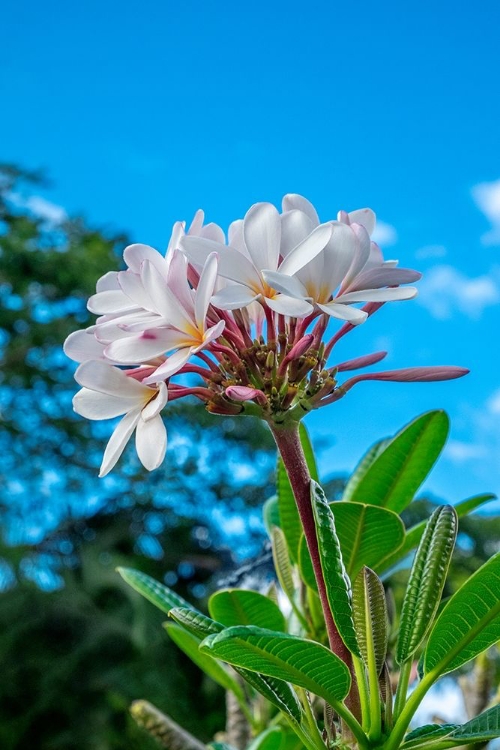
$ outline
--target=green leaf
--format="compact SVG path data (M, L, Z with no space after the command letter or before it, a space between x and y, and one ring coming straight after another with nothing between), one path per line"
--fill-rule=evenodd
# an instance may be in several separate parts
M329 504L335 519L335 523L345 566L350 577L354 578L364 565L376 571L383 560L401 546L404 540L405 534L404 524L396 513L387 509L359 503L341 501Z
M120 567L116 570L128 584L162 611L168 614L173 607L179 607L188 608L196 611L193 606L166 586L152 578L152 577L139 571L129 568Z
M295 588L291 563L285 537L283 532L279 527L275 526L271 530L271 535L273 559L275 568L279 582L284 592L289 600L293 602L295 595Z
M440 506L433 513L428 522L415 556L402 607L396 654L396 662L401 665L413 656L421 644L433 622L441 597L455 543L457 531L457 514L452 506Z
M407 556L411 551L417 547L425 529L427 521L425 520L407 530L405 538L401 547L388 557L381 562L379 573L384 572L393 567ZM485 503L497 499L495 494L490 493L486 493L480 495L474 496L458 503L454 506L459 519L467 515Z
M199 646L202 650L232 664L283 680L304 688L324 699L334 706L345 698L349 691L351 682L350 674L346 665L327 648L315 642L287 634L277 634L268 630L249 626L230 628L217 635L210 636Z
M293 561L297 563L300 538L302 531L302 527L294 496L287 473L281 458L279 458L277 469L277 490L280 524L285 536L290 555ZM301 422L299 430L301 442L304 453L311 477L316 481L318 476L313 448L304 425Z
M339 633L346 647L355 655L360 655L352 618L351 593L351 585L343 563L339 540L337 536L334 517L323 491L318 483L311 481L311 500L314 517L321 565L329 606Z
M245 701L245 695L240 685L229 673L225 666L221 665L210 655L199 650L200 641L197 637L192 635L175 623L165 623L164 626L169 635L176 644L196 665L218 684L226 690L233 692L241 701Z
M267 729L255 738L252 743L248 746L247 750L303 750L303 746L298 737L283 729L275 726Z
M260 675L238 667L234 667L235 671L253 688L262 695L273 705L296 721L300 722L301 716L301 707L297 697L291 687L285 682L264 675ZM184 608L175 608L170 611L170 616L183 627L201 640L209 635L215 634L224 630L223 625L200 613Z
M344 489L342 500L345 501L350 501L352 500L359 485L368 470L378 456L391 440L392 439L389 438L378 441L372 445L364 455L349 478Z
M464 585L452 596L438 618L430 634L424 655L423 664L425 673L443 674L458 668L495 643L500 639L500 552L495 555L468 579Z
M283 631L287 628L284 616L277 605L270 599L255 591L240 589L225 589L217 592L210 597L208 604L209 613L213 619L222 623L227 627L239 625L254 625L272 630Z
M383 668L386 656L388 643L388 618L384 587L376 574L365 566L359 573L353 584L353 614L357 640L364 662L368 665L373 659L377 675L380 675Z
M438 457L445 443L449 428L448 416L442 411L433 411L422 415L409 424L390 441L374 459L349 496L348 500L384 507L399 513L410 503L418 489L427 476Z
M450 737L463 743L476 742L485 742L495 738L500 737L500 705L496 705L452 731Z
M271 538L273 527L281 527L278 503L278 497L275 495L266 500L263 506L263 520L269 537Z
M169 611L169 616L183 628L201 640L209 635L221 632L224 628L223 624L215 621L208 617L190 608L176 607Z
M301 579L306 586L316 592L318 591L317 581L316 580L311 558L307 544L307 541L303 533L300 540L299 549L298 566Z
M405 740L400 750L411 750L418 747L426 747L426 746L448 736L450 732L457 728L460 725L452 724L430 724L418 728L406 735Z

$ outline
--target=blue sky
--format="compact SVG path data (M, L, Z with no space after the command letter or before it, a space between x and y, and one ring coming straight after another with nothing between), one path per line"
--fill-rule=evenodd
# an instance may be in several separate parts
M188 219L201 206L209 219L225 226L258 200L279 201L286 192L300 192L314 202L323 220L333 218L339 208L373 207L382 222L379 238L386 255L424 272L418 300L388 305L339 345L339 360L387 347L390 367L431 364L458 364L471 367L471 375L459 381L434 385L360 384L340 403L312 415L308 422L314 438L331 441L321 458L325 473L351 469L360 455L376 438L392 433L422 411L443 407L451 414L452 433L445 457L433 473L427 487L452 502L485 490L500 492L500 389L498 343L500 324L500 202L498 5L491 0L473 4L370 2L253 3L141 2L34 3L9 3L2 12L0 157L30 167L47 167L55 187L41 196L71 213L82 212L95 224L127 230L133 239L165 248L175 219Z

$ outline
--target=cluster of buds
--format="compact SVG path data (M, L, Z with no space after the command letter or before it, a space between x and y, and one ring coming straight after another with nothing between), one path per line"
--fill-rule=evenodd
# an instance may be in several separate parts
M375 364L386 355L382 351L335 365L327 364L337 341L388 302L412 299L417 289L407 285L421 278L418 272L398 267L396 261L385 261L379 247L369 238L375 227L375 214L369 209L338 213L337 220L321 223L312 204L300 195L286 195L280 212L268 202L251 206L244 219L230 224L227 242L223 230L214 223L204 224L204 214L199 210L187 232L183 222L175 223L166 255L146 245L134 244L124 250L125 271L107 273L97 282L97 290L88 303L88 309L99 316L94 325L70 335L65 344L66 355L80 363L74 377L82 387L73 400L75 411L86 418L99 420L122 416L106 447L100 473L104 475L113 468L135 430L138 457L148 470L156 469L164 460L167 438L161 412L168 402L190 395L201 400L212 413L230 415L253 414L277 425L300 420L307 412L341 398L357 381L369 379L404 381L443 380L463 376L468 370L456 367L425 367L358 375L338 384L338 374ZM172 378L189 374L199 377L199 385L186 385L185 377L174 383ZM331 320L342 321L333 335L327 336Z

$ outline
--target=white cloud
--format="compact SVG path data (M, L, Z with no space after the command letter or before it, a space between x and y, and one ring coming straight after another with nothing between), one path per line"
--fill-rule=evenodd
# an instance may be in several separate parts
M415 252L415 256L417 259L440 258L444 257L447 253L446 248L442 245L429 245L420 248Z
M493 415L500 415L500 389L497 389L491 396L486 403L486 406L489 413Z
M398 237L395 227L378 219L373 233L371 237L372 240L383 247L391 246L397 243Z
M500 289L498 283L492 276L486 275L473 278L468 277L450 265L440 265L432 268L426 273L419 286L418 301L429 310L432 315L439 319L450 319L454 312L458 311L474 319L479 319L485 308L500 303Z
M36 195L30 196L26 198L17 193L11 193L8 198L15 206L29 210L33 214L51 225L57 225L67 219L67 214L63 207L51 202L40 196Z
M481 237L481 242L485 245L500 245L500 179L495 181L480 183L472 188L472 195L476 204L490 222L493 227Z
M448 457L455 462L460 463L469 460L473 460L485 456L486 450L484 446L478 444L465 442L457 440L450 440L445 449L445 452Z

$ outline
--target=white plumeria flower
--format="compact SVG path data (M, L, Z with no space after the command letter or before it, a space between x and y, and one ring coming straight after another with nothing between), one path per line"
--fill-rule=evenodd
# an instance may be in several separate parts
M145 291L154 304L163 324L143 330L141 320L137 326L139 333L133 333L134 325L128 325L129 337L115 339L105 350L105 355L115 361L125 364L138 364L151 361L168 352L177 351L165 360L144 383L153 383L168 378L180 370L192 354L198 352L220 336L225 326L225 321L221 320L209 327L207 315L217 276L218 263L216 254L210 254L206 261L195 290L190 287L187 276L187 261L181 253L175 250L178 261L177 273L169 275L168 284L156 267L146 260L142 265L141 276ZM175 266L172 260L171 269Z
M330 240L322 252L306 264L298 268L294 263L295 273L291 272L287 262L292 247L313 232L320 224L316 211L310 202L298 195L286 195L283 201L281 254L285 257L278 271L265 270L263 274L267 282L283 293L308 301L329 315L356 324L363 323L367 316L366 312L348 306L356 302L381 302L408 299L416 296L417 290L412 287L401 288L397 285L419 280L420 274L412 270L396 268L394 261L384 262L380 249L370 241L369 235L375 227L375 213L369 209L362 209L349 213L339 212L339 221L331 223L334 229Z
M73 397L73 406L75 411L82 416L92 420L102 420L124 415L114 430L106 448L100 470L99 476L104 476L115 466L134 430L136 431L136 448L139 459L145 468L151 471L157 468L164 459L167 443L167 434L160 412L167 403L168 391L164 382L155 387L150 387L127 375L124 371L100 361L89 361L80 365L74 377L83 388Z
M209 254L215 251L219 257L219 274L233 283L222 288L217 292L212 301L215 306L225 310L241 309L258 300L264 300L269 308L280 314L301 317L310 313L313 309L309 302L272 287L262 273L264 269L280 271L281 223L279 213L273 205L268 203L259 203L251 207L243 221L233 223L228 246L202 238L192 236L183 238L180 244L190 262L198 267L202 265ZM328 242L332 233L331 224L318 226L306 236L302 237L295 247L291 248L287 258L288 273L292 274L318 255Z

